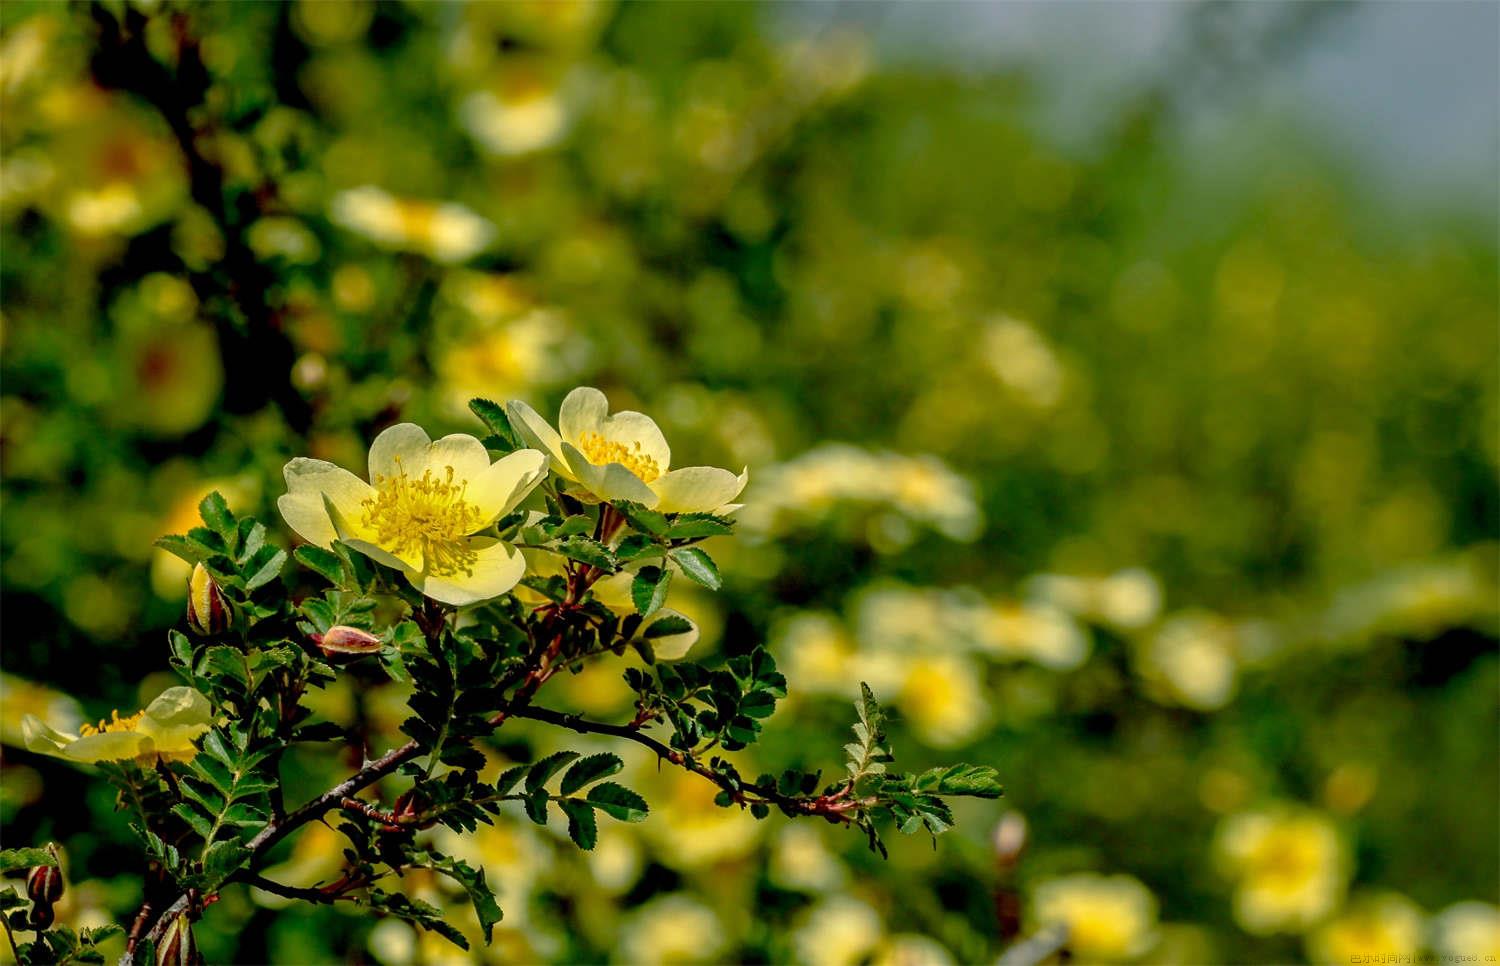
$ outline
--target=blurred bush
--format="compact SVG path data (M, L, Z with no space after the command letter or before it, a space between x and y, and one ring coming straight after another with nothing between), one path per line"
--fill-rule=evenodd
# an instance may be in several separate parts
M665 805L640 829L612 829L586 858L526 825L488 830L462 847L490 873L508 913L489 959L974 963L1063 922L1079 960L1342 961L1367 953L1497 955L1497 526L1496 250L1494 212L1397 219L1311 141L1269 145L1222 173L1183 160L1170 89L1130 98L1084 151L1065 151L1034 132L1027 76L888 62L852 28L788 29L755 5L98 2L67 7L17 1L0 8L0 185L4 651L1 806L7 838L61 841L73 883L59 917L85 925L126 915L139 896L126 832L102 783L14 748L23 712L67 727L160 690L164 628L180 617L186 576L150 542L185 525L202 493L218 487L238 511L268 513L286 457L303 452L357 467L368 438L398 417L464 430L469 396L521 397L550 412L561 389L582 381L652 411L701 463L752 467L725 603L697 607L705 654L771 638L797 698L772 720L752 768L820 767L836 760L855 680L868 679L901 718L895 740L908 756L946 748L1000 767L1015 812L991 839L975 821L935 855L904 841L883 864L853 838L748 819L638 762ZM445 961L455 951L402 925L238 891L224 895L199 934L209 961ZM344 683L323 697L332 720L393 734L402 697ZM560 683L554 698L595 715L629 707L623 683L594 671ZM289 878L326 875L340 841L314 827L284 857ZM287 794L307 792L339 762L290 763ZM532 733L506 727L495 762L523 756ZM410 882L428 901L457 902L435 882Z

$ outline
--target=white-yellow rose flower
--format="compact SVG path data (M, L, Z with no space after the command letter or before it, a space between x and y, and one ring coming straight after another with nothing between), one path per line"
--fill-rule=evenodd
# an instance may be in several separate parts
M189 760L198 752L193 742L209 729L213 715L208 699L193 688L180 686L166 689L143 710L122 719L117 710L109 720L100 721L97 725L84 725L77 736L58 732L33 715L26 715L22 721L24 743L27 750L83 763L134 760L147 764L159 757L171 760Z
M283 470L289 491L278 499L278 507L289 526L308 542L328 548L335 539L381 563L401 570L413 587L429 598L458 607L509 592L525 573L525 563L517 548L492 536L477 535L519 504L546 474L546 455L534 450L520 450L491 463L487 449L474 437L457 433L434 441L418 426L404 422L382 432L372 444L368 459L371 484L329 462L306 458L292 459Z
M561 405L558 428L554 429L533 408L516 399L506 406L512 422L527 441L550 454L553 469L593 497L606 502L631 501L665 513L713 512L725 509L742 491L748 479L748 471L736 475L725 469L699 466L670 470L671 450L656 423L648 416L631 410L610 414L605 394L596 389L584 386L571 391Z

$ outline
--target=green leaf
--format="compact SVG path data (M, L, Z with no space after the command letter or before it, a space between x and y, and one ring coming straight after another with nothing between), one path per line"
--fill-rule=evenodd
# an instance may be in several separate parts
M613 782L602 782L592 787L587 793L586 800L600 810L620 821L633 822L643 821L647 816L649 809L644 799L632 790Z
M618 563L614 555L602 544L589 537L575 535L556 544L553 549L569 558L610 573L615 572L618 568Z
M522 800L525 811L529 818L536 824L545 826L548 822L547 805L549 798L544 789L539 788L527 794Z
M503 915L492 890L487 883L483 869L475 869L463 860L430 852L432 863L426 867L446 875L463 886L469 897L482 930L486 945L490 944L494 925L501 921Z
M336 585L342 584L345 575L342 559L332 551L312 545L304 545L297 548L294 552L295 559L304 566L314 571Z
M250 856L249 850L235 840L225 840L212 844L203 855L203 871L211 883L221 883L240 868Z
M716 565L709 555L699 548L694 547L673 551L670 556L676 562L686 576L712 590L718 590L723 583Z
M252 571L245 579L246 589L252 591L276 578L280 573L287 559L285 551L275 550L267 556L263 553L257 554L258 558L264 556L264 560L256 560L251 562Z
M0 873L6 873L20 869L26 869L41 866L58 866L58 861L47 849L26 847L17 849L7 849L0 852Z
M527 774L525 785L529 792L534 792L542 788L549 779L570 762L579 757L578 752L568 751L560 751L544 758L533 764Z
M642 637L648 640L686 633L692 630L692 623L685 618L676 615L668 614L651 623L642 633Z
M172 812L182 818L194 831L200 838L207 842L213 833L213 824L211 820L193 809L190 805L182 802L173 806Z
M561 799L559 804L568 819L568 832L570 837L581 850L591 851L597 843L598 833L596 820L593 807L586 802L578 799Z
M185 561L194 564L206 560L220 552L181 535L169 535L158 538L154 543L155 547L163 549Z
M14 887L5 887L0 893L0 914L15 909L28 907L29 902L18 893Z
M694 539L733 534L733 526L729 521L711 514L681 514L667 530L666 536L673 540Z
M218 491L211 491L199 504L199 513L206 525L224 539L227 545L232 545L238 536L237 523L224 498Z
M489 399L475 398L470 401L469 408L497 438L495 442L501 444L490 448L509 452L525 448L526 444L514 428L503 407Z
M988 799L1000 798L1003 793L1003 787L998 780L998 772L992 767L958 763L950 766L935 768L918 776L914 784L918 789L934 792L939 795L974 797Z
M616 755L609 753L600 753L579 759L568 771L560 784L560 794L570 795L591 783L617 773L623 768L623 761Z
M669 528L669 523L665 515L646 508L642 505L625 501L621 501L613 504L636 530L654 536L664 536Z
M671 571L653 566L642 567L632 583L632 599L637 611L644 616L648 616L663 606L667 598L671 577Z

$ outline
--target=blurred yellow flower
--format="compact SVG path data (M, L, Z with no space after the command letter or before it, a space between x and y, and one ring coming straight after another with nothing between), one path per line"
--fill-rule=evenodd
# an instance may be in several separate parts
M912 656L890 652L862 655L860 663L860 678L867 680L878 692L894 693L894 702L900 709L901 719L925 745L936 748L958 747L975 738L990 721L991 709L985 690L983 669L970 658L957 654L924 654Z
M789 678L797 683L797 693L816 693L848 697L858 652L854 644L835 615L819 612L799 612L779 622L773 631L773 652Z
M955 960L947 948L931 937L915 934L900 934L889 938L877 951L870 966L953 966Z
M367 185L340 192L331 202L331 218L339 225L364 236L383 248L420 253L440 263L462 262L484 250L494 237L494 229L490 222L459 204L398 198L375 186Z
M1028 580L1029 592L1040 599L1081 617L1127 630L1143 627L1155 619L1161 607L1161 587L1156 578L1143 568L1129 568L1104 577L1090 577L1061 574L1040 574Z
M1238 639L1233 625L1220 617L1204 614L1184 614L1169 619L1144 646L1138 669L1151 685L1153 694L1160 700L1205 712L1218 710L1228 704L1234 695L1238 674Z
M83 718L82 709L74 698L62 692L0 670L0 742L24 747L23 719L30 717L38 717L44 720L56 722L62 727L69 730L76 728Z
M801 924L794 930L792 938L796 953L796 961L807 966L853 966L863 961L879 942L884 929L879 914L865 902L850 896L840 895L823 899L806 914Z
M720 919L712 909L685 895L673 894L653 899L633 912L621 928L616 960L626 964L714 963L724 947L726 938Z
M525 562L517 548L494 537L476 535L519 504L545 475L546 457L533 449L514 452L491 464L486 447L470 435L454 434L433 442L419 426L404 422L382 432L371 446L368 463L374 485L327 461L298 457L283 469L289 491L278 499L278 507L289 526L308 542L328 548L336 538L378 562L399 569L416 589L432 599L458 606L490 598L511 590L525 572Z
M1145 953L1154 941L1157 924L1157 902L1154 896L1139 880L1127 875L1106 876L1090 873L1083 873L1045 881L1036 887L1032 895L1033 916L1040 926L1065 925L1068 931L1067 947L1080 962L1118 961L1132 959Z
M219 491L233 511L242 512L256 501L258 487L246 479L219 477L192 484L180 490L156 525L154 533L146 535L147 544L157 536L185 533L192 528L201 525L198 510L199 505L210 492ZM180 558L160 548L152 550L150 577L152 589L158 596L168 600L180 600L186 596L191 566Z
M1367 958L1380 956L1409 957L1418 952L1423 938L1423 918L1420 908L1403 896L1392 893L1357 898L1345 911L1311 933L1306 944L1310 962L1321 964L1342 964L1375 961Z
M96 725L83 725L77 736L56 731L34 715L27 715L21 720L25 747L30 751L85 763L132 760L147 764L158 758L170 760L190 760L198 751L192 743L209 729L213 715L207 698L192 688L180 686L165 690L143 710L122 719L117 710L109 720L102 720Z
M582 488L589 495L601 501L631 501L669 513L726 512L730 503L744 489L749 471L736 475L724 469L700 466L670 470L670 448L652 418L629 410L609 415L607 397L597 389L582 386L569 393L562 403L557 431L526 403L514 399L506 406L511 419L527 441L550 454L553 469Z
M1334 823L1319 813L1287 806L1237 814L1221 823L1214 850L1236 883L1233 913L1242 927L1254 934L1305 931L1328 915L1342 898L1348 878L1348 855Z
M1080 627L1063 611L1047 604L1031 603L994 603L975 615L974 636L981 650L999 658L1026 658L1053 670L1070 670L1081 665L1088 656L1089 640Z

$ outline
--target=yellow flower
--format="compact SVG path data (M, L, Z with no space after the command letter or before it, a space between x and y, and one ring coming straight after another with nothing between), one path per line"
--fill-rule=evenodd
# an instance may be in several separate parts
M1157 902L1151 892L1135 878L1126 875L1104 876L1093 874L1078 874L1044 882L1034 891L1033 904L1035 918L1043 925L1064 924L1068 930L1067 946L1081 962L1115 961L1134 958L1145 952L1153 942L1157 921Z
M725 944L726 936L724 925L712 909L684 894L671 894L654 899L632 912L620 931L618 953L622 962L664 964L714 962Z
M1234 897L1234 915L1242 927L1254 934L1306 930L1329 914L1340 900L1347 883L1348 866L1345 848L1332 822L1320 814L1304 810L1281 808L1232 815L1219 829L1215 850L1238 882Z
M515 399L506 406L511 419L527 441L551 454L552 468L600 501L631 501L668 513L722 511L743 489L749 476L711 467L689 467L670 471L670 449L655 421L638 412L624 411L609 415L607 397L597 389L582 386L570 392L561 405L558 430L554 430L532 407Z
M165 690L143 710L123 719L116 710L110 720L102 720L96 725L84 725L77 736L58 732L33 715L26 715L22 722L25 747L30 751L86 763L132 760L148 763L158 757L170 760L190 760L197 752L193 742L209 729L213 716L207 698L193 688L180 686Z
M327 461L298 457L283 469L289 492L278 499L278 507L289 526L306 541L328 548L336 538L380 563L401 570L411 584L429 598L457 606L495 597L512 589L525 572L525 563L516 547L493 537L476 535L512 509L530 493L545 473L546 456L534 450L515 451L492 464L485 446L471 436L456 434L434 441L418 426L404 422L381 432L370 448L368 464L374 485Z
M1308 939L1308 957L1314 963L1354 963L1372 961L1374 956L1409 957L1417 952L1422 943L1423 919L1421 911L1408 899L1398 894L1388 893L1376 896L1370 896L1351 904L1351 908L1318 929Z

